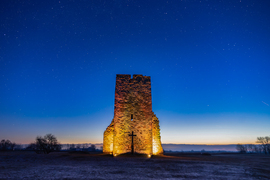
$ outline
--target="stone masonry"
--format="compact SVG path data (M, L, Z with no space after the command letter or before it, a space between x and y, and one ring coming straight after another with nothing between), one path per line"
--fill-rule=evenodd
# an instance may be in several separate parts
M160 134L159 121L155 114L153 113L152 108L151 85L151 81L149 76L135 75L131 79L131 75L117 75L116 78L115 99L114 112L114 117L111 123L107 128L104 133L103 148L103 152L112 154L116 155L131 152L131 136L129 136L133 131L136 136L134 138L134 149L135 153L138 153L151 155L162 154L163 150L161 145Z

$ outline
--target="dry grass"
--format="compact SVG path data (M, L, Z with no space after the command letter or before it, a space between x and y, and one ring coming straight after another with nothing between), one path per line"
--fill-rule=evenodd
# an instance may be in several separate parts
M270 156L263 155L219 154L210 156L177 154L177 153L160 156L153 156L151 159L141 155L135 156L125 155L114 157L108 155L96 154L71 154L64 152L56 153L52 153L48 155L36 154L33 152L0 152L0 179L82 179L266 179L270 178Z

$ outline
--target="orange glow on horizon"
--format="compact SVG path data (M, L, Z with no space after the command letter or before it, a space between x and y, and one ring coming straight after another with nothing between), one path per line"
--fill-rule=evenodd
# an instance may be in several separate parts
M180 142L172 141L167 142L163 140L162 142L164 142L161 144L177 144L196 145L223 145L238 144L257 144L256 141L258 139L254 138L254 140L237 141L237 140L232 141L228 141L222 142L223 141L218 142L204 141L205 142L197 141L184 141ZM76 140L72 138L72 140L66 139L57 138L60 143L63 144L86 144L84 143L91 144L103 144L103 142L101 141L96 140L90 141L92 140L76 139ZM8 139L18 144L29 144L35 141L35 137L34 137L29 140L23 139L24 140Z

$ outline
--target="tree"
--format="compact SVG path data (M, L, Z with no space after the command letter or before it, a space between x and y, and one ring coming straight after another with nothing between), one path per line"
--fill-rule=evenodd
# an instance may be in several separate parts
M11 143L10 146L10 150L14 151L13 150L15 149L16 143Z
M261 144L262 148L263 148L263 152L266 154L269 153L270 155L270 136L267 136L263 137L257 137L257 141L256 142Z
M76 149L81 149L81 144L77 144L76 147Z
M88 149L88 151L94 152L95 150L96 152L96 147L93 143Z
M87 149L88 148L88 144L86 143L85 143L81 146L83 146L83 149Z
M58 143L57 139L54 135L50 134L48 134L43 137L41 136L37 136L35 142L35 143L30 144L29 148L33 149L34 150L38 153L50 154L48 153L55 151L59 151L61 149L61 145Z
M96 147L93 143L90 147L93 149L96 149Z
M48 152L57 151L61 150L61 146L58 142L56 137L55 136L51 134L48 134L44 136L44 138L47 142L47 146Z
M75 150L75 144L71 144L70 146L70 150Z
M255 154L256 153L260 153L260 147L258 145L254 145L253 147L254 149Z
M17 145L15 143L11 143L11 142L12 141L8 140L3 139L2 141L1 139L0 146L0 150L4 151L9 150L14 150L14 147Z
M22 145L13 143L15 144L14 149L15 150L22 150L22 148L23 150Z
M247 147L246 146L241 144L237 144L236 149L241 153L246 153L247 151Z
M37 150L36 145L36 143L31 143L24 149L27 150L35 150L36 151ZM38 150L37 154L39 152Z
M248 144L247 147L248 152L251 153L255 152L255 145L251 144Z

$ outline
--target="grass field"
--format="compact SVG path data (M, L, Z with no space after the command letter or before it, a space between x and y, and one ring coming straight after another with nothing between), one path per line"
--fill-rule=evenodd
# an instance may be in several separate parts
M153 156L149 158L143 155L121 155L116 157L100 154L86 154L62 152L57 152L46 155L32 152L17 151L19 152L0 152L0 179L270 179L270 156L265 155L245 154L214 154L210 156L194 154L168 153L162 156Z

